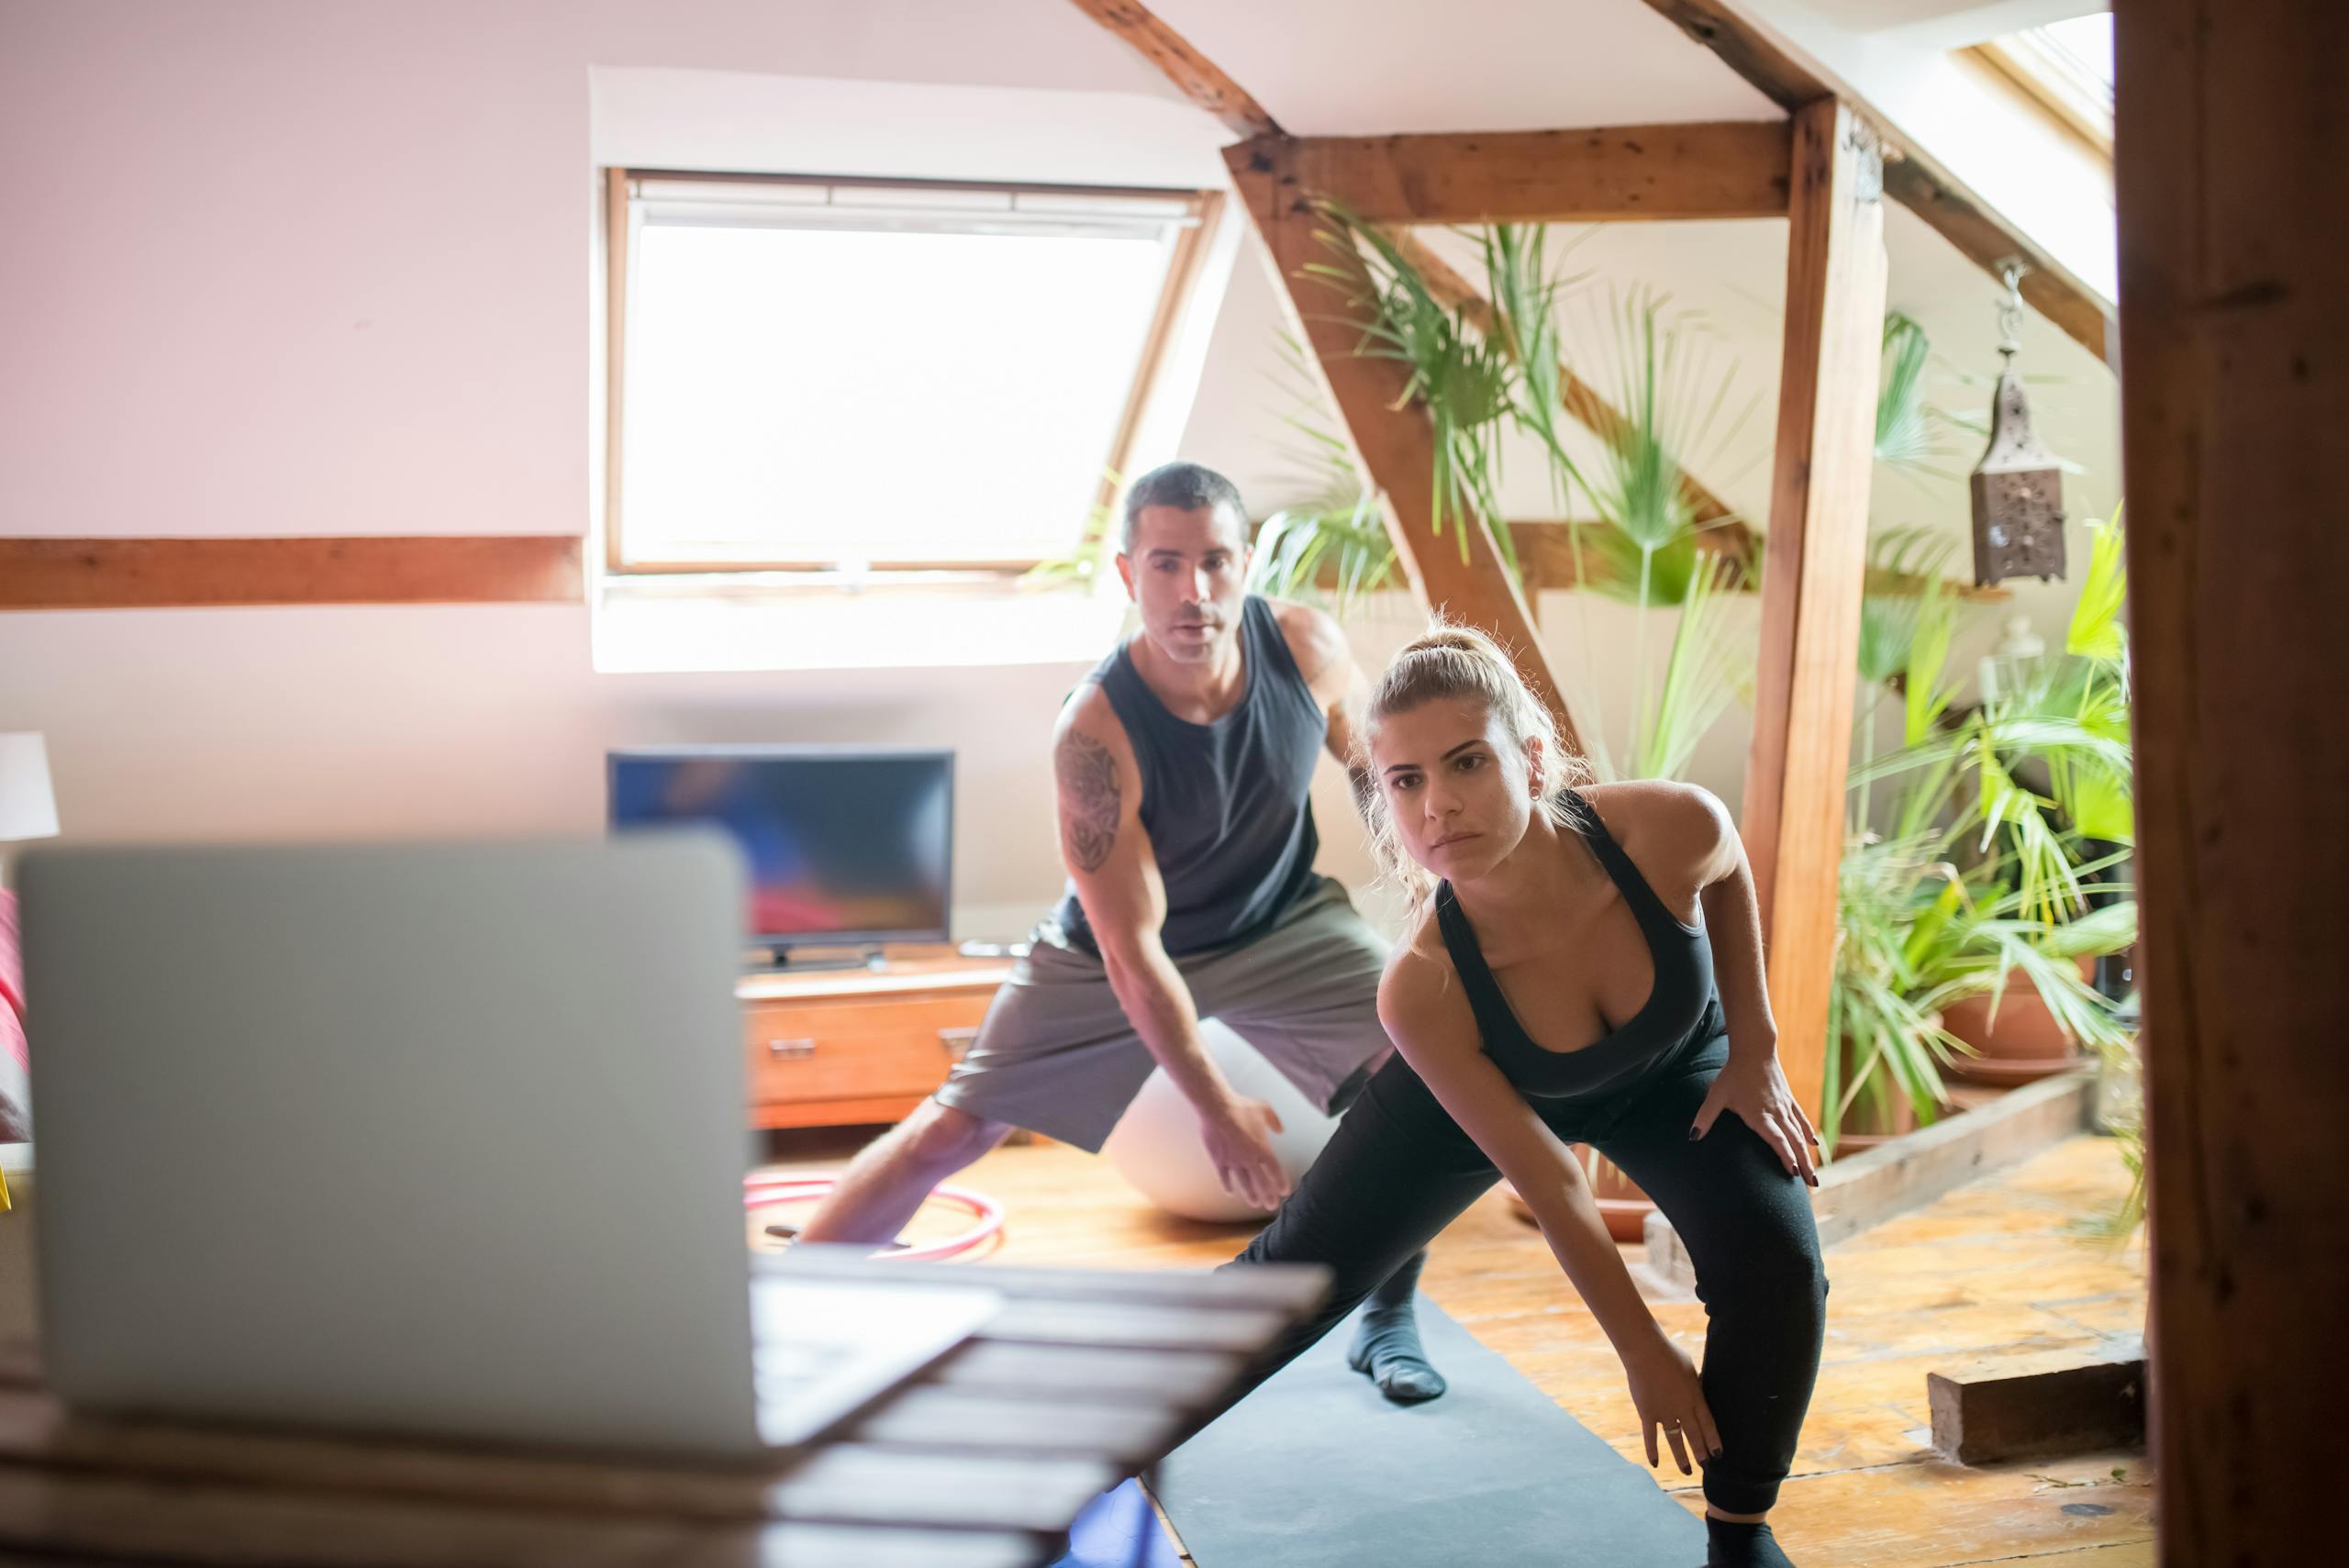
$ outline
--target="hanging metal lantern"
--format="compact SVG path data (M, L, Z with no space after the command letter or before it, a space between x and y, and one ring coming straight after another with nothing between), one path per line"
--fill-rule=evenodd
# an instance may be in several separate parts
M2002 368L1994 399L1989 443L1971 476L1975 581L1985 587L2009 577L2034 575L2045 580L2065 575L2065 550L2060 464L2032 429L2027 396L2015 364L2023 309L2019 288L2021 265L2010 262L2003 271L2009 296L2000 306Z

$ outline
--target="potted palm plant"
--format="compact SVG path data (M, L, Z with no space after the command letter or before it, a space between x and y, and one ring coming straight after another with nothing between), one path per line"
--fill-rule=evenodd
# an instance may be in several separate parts
M1954 978L1965 985L1943 1008L1945 1027L1966 1049L1949 1064L1958 1076L2005 1086L2073 1069L2083 1062L2080 1047L2110 1045L2117 1034L2111 1004L2087 985L2094 960L2134 941L2134 904L2108 875L2133 840L2121 535L2117 520L2096 528L2088 569L2060 657L2016 672L1954 725L1929 736L1911 733L1899 753L1865 762L1855 773L1863 783L1895 775L1907 781L1910 801L1949 817L1971 840L1954 845L1973 857L1982 919Z

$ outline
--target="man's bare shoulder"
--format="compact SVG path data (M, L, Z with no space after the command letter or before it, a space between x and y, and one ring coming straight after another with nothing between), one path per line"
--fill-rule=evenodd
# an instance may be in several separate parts
M1137 762L1131 741L1110 700L1098 684L1088 680L1068 697L1056 719L1051 744L1057 784L1064 796L1074 783L1093 788L1102 777L1137 781Z
M1333 617L1314 606L1287 599L1267 598L1290 654L1309 686L1326 698L1342 693L1353 669L1353 651L1342 628Z
M1052 739L1056 747L1063 738L1074 732L1103 742L1113 742L1130 754L1130 746L1121 720L1106 691L1098 682L1088 678L1076 687L1063 705L1056 718Z

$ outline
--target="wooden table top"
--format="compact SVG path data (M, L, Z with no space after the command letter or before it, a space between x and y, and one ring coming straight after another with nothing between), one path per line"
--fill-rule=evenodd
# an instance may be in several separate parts
M625 1456L601 1457L74 1417L41 1385L36 1347L23 1336L0 1342L0 1548L42 1553L41 1562L403 1568L494 1563L570 1568L657 1562L712 1568L1007 1568L1047 1562L1063 1549L1067 1527L1093 1497L1153 1461L1222 1400L1261 1351L1320 1297L1320 1271L1270 1268L1221 1273L1037 1270L891 1262L809 1253L755 1262L796 1275L960 1287L982 1282L1008 1298L997 1318L918 1378L894 1390L816 1443L734 1467Z

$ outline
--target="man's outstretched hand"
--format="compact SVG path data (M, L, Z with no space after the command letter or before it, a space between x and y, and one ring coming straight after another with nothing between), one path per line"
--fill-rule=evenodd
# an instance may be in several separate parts
M1226 1106L1200 1116L1204 1142L1222 1188L1264 1211L1276 1210L1291 1185L1271 1146L1270 1136L1284 1129L1277 1115L1268 1102L1235 1096Z

